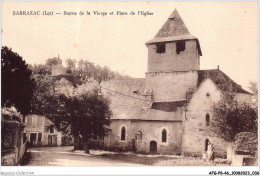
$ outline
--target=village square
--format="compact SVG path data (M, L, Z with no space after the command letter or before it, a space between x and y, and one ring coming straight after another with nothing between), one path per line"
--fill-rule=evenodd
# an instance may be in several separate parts
M27 64L23 57L9 46L3 46L1 52L1 136L1 165L6 166L20 165L25 166L258 166L258 140L257 136L258 126L258 83L248 78L249 88L245 89L221 70L221 66L209 69L201 69L201 57L204 52L200 39L192 35L178 9L173 8L172 12L158 30L152 32L156 35L143 43L147 49L147 68L143 78L136 78L114 71L106 66L102 67L86 59L77 60L68 58L65 64L59 55L48 58L44 64Z

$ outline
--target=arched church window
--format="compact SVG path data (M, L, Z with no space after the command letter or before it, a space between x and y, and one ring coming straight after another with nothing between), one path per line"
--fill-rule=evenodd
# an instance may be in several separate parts
M167 132L164 128L162 131L162 142L167 142Z
M121 129L121 140L124 141L125 141L126 131L125 127L123 126Z
M210 124L210 118L209 114L206 114L206 126L209 126Z

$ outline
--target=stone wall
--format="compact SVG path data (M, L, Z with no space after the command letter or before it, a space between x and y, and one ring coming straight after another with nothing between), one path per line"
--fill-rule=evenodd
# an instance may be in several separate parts
M157 144L157 153L164 154L181 154L181 150L182 140L181 136L182 134L181 126L181 121L169 122L171 121L142 121L120 120L113 120L110 125L110 127L112 130L109 137L111 142L108 144L108 140L105 140L105 145L108 146L108 145L112 148L128 151L136 150L136 152L145 153L150 153L150 142L154 140ZM120 136L122 126L126 127L126 137L125 141L121 141ZM162 141L162 130L166 128L167 134L167 140L164 144ZM141 138L135 135L141 132Z
M186 120L184 114L183 127L183 145L182 147L184 155L189 155L191 154L201 156L204 151L205 153L205 143L207 139L214 145L216 156L226 156L226 148L227 144L225 141L218 137L219 136L212 131L210 124L207 127L206 120L206 116L208 113L210 121L212 118L212 105L220 99L221 92L216 86L214 82L210 79L206 79L202 83L198 89L194 94L187 107Z
M165 48L165 53L156 53L156 48L157 50L156 44L152 44L148 45L148 72L172 71L182 71L199 70L200 68L200 63L198 51L196 41L194 40L187 40L185 43L185 50L180 52L178 55L176 52L176 42L166 43Z
M151 73L146 73L146 89L152 89L153 101L170 101L177 100L186 99L186 93L187 89L191 87L195 89L197 86L198 75L196 71L190 71L188 72L171 72Z
M26 151L26 141L23 141L23 139L22 132L24 128L24 124L14 121L5 121L4 123L3 121L4 131L2 128L2 138L1 142L3 142L1 149L1 165L4 166L12 166L19 165L21 162ZM11 145L6 145L6 143L8 143Z
M18 150L16 147L15 149L11 149L2 151L1 154L1 165L4 166L13 166L17 165L18 162L17 161L18 157L17 159Z

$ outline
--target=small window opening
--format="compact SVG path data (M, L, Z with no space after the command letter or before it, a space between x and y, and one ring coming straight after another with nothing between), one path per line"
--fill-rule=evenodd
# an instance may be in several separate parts
M156 47L156 53L165 53L165 43L158 43L160 44L156 44L157 49Z
M54 125L50 125L50 133L54 133Z
M207 151L208 147L209 141L207 138L205 141L205 151Z
M121 140L124 141L125 139L125 134L126 132L125 127L122 127L121 132Z
M181 51L185 51L185 41L177 41L176 44L176 53L179 54L180 54Z
M165 129L163 129L162 132L162 142L167 142L167 133Z
M41 142L42 137L42 133L38 133L38 141Z
M206 126L209 126L210 124L210 117L208 113L206 116Z

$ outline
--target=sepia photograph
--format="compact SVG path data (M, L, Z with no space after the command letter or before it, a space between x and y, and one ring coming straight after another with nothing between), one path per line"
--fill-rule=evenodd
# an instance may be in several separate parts
M194 174L191 169L203 169L197 173L209 175L259 175L258 152L258 7L258 1L236 2L180 2L176 1L168 2L64 2L60 1L40 2L33 1L21 2L1 1L1 168L1 175L40 175L50 173L56 167L37 167L41 166L61 166L55 169L65 175L76 168L102 170L103 166L116 170L118 166L129 169L139 167L136 171L125 172L122 168L119 173L131 174L145 167L157 166L158 172L152 170L144 174L167 174L167 168L173 174Z

